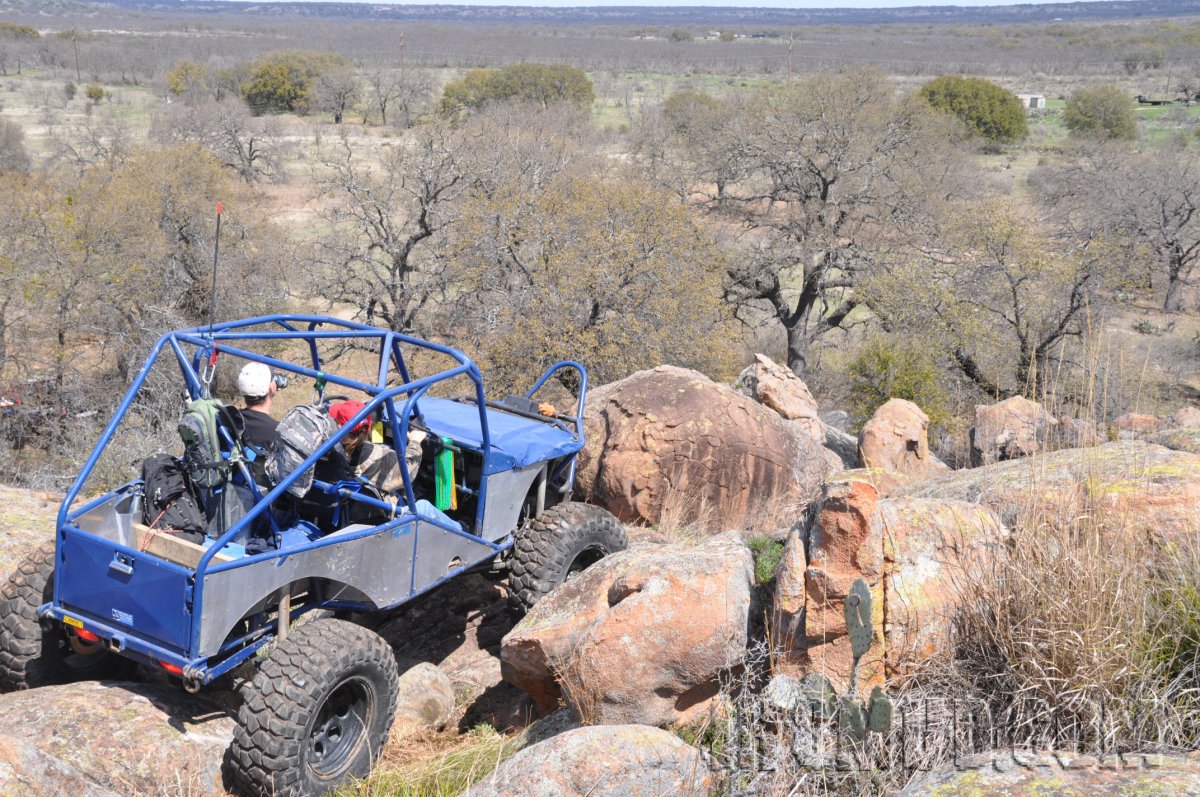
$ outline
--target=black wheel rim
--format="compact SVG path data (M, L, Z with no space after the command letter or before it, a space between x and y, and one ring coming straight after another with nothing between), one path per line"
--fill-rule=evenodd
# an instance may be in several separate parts
M344 681L331 692L322 704L311 727L307 744L308 766L319 779L335 778L345 773L357 759L362 745L366 743L366 729L371 726L373 706L371 686L363 678L352 678Z
M602 546L594 545L585 548L575 555L568 568L564 580L569 580L578 573L594 564L607 555L607 552Z

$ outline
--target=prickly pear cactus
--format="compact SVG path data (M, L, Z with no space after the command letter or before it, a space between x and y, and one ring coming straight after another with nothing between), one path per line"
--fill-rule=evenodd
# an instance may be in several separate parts
M836 690L828 678L818 673L807 673L800 682L803 698L810 712L822 718L832 718L836 711L839 699Z
M866 582L861 578L855 580L844 603L844 611L853 655L856 660L861 658L868 652L873 639L872 616L872 596Z
M866 731L883 734L891 727L893 715L893 705L880 686L876 686L872 691L867 706Z
M840 730L849 738L861 743L866 737L867 727L867 720L862 707L858 702L849 697L844 697L839 700L837 717Z

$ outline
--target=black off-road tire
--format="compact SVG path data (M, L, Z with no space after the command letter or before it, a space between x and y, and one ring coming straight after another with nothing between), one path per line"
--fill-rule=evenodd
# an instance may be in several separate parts
M509 604L515 610L523 614L534 606L542 597L567 580L575 573L589 566L605 556L625 549L628 544L624 525L608 511L596 506L577 502L567 502L551 507L516 531L510 564L509 587Z
M0 692L14 691L84 680L118 680L128 678L137 667L134 662L105 650L100 644L90 645L77 638L71 639L62 627L45 628L38 622L37 609L52 599L56 549L53 541L43 544L18 565L0 591Z
M398 686L397 666L390 646L377 634L356 624L334 619L319 619L293 628L287 639L274 646L249 684L244 686L229 761L237 788L242 794L275 797L307 797L321 795L350 779L367 776L375 764L393 722Z

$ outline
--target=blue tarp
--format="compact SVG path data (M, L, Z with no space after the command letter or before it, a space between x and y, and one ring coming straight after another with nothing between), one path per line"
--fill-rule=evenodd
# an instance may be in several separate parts
M550 424L489 408L487 414L492 451L512 458L514 467L521 467L575 453L582 448L581 441L569 432ZM483 446L478 405L439 398L420 398L419 406L426 426L433 435L447 437L469 448L479 449Z

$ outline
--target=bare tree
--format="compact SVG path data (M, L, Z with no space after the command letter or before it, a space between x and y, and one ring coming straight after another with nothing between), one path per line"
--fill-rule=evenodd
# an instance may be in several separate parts
M314 179L330 230L316 243L314 255L314 294L332 304L353 306L356 317L400 331L414 331L419 316L433 304L445 300L453 278L438 255L441 236L454 219L454 201L467 183L457 134L443 123L417 129L411 140L385 144L373 151L343 135L320 154Z
M27 171L30 166L30 157L24 143L24 131L20 124L8 119L0 119L0 172L9 171Z
M702 203L721 225L739 231L739 246L727 276L726 297L747 323L764 315L780 326L786 336L788 366L803 374L813 345L830 331L845 328L862 302L855 289L891 251L904 245L907 227L922 224L926 207L955 184L948 180L956 164L945 121L923 103L895 98L891 86L876 72L858 70L816 77L797 88L763 91L738 111L737 135L720 136L714 146L682 145L697 162L699 183L692 188L707 199Z
M319 74L314 81L313 90L313 103L316 110L332 114L335 124L341 124L345 115L352 109L360 94L360 86L357 78L351 69L347 67L330 69Z
M923 251L889 264L874 275L862 291L882 324L893 333L914 330L946 351L959 371L985 393L1006 397L1020 393L1034 396L1045 388L1067 341L1085 335L1089 325L1101 323L1113 282L1113 264L1100 247L1062 239L1040 225L1032 209L1012 201L995 200L961 206L944 225L929 235Z
M241 100L231 98L218 102L208 102L185 106L171 106L160 114L152 126L152 136L163 143L197 143L212 153L226 166L248 182L284 179L282 138L277 120L272 117L255 117Z
M1151 282L1165 277L1163 308L1170 312L1181 312L1199 307L1200 253L1200 160L1188 146L1179 144L1149 151L1135 151L1119 145L1085 148L1066 164L1045 169L1034 180L1048 209L1080 240L1102 242L1125 263L1143 266Z
M80 170L102 163L119 165L132 155L134 144L128 125L112 113L85 116L82 121L65 126L51 134L51 163L66 164Z
M392 113L394 124L406 128L411 126L414 118L429 101L432 90L432 83L427 73L422 70L400 70L385 68L373 68L365 72L368 101L364 116L377 112L382 125L388 125L388 113Z

